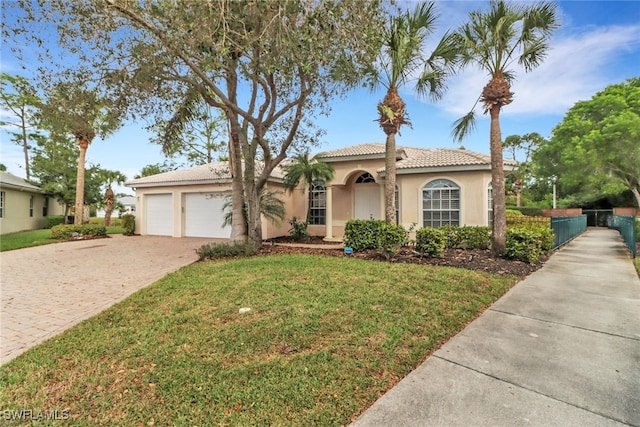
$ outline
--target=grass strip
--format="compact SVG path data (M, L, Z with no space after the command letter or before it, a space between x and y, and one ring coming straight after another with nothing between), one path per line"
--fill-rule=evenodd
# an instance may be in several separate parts
M77 425L310 425L335 426L347 424L420 363L444 341L455 334L517 282L514 277L502 277L454 268L372 262L354 259L303 255L283 255L198 263L183 268L94 317L27 352L0 368L0 408L7 410L62 411ZM6 425L19 425L18 421L5 420ZM249 312L239 313L242 307L252 308Z

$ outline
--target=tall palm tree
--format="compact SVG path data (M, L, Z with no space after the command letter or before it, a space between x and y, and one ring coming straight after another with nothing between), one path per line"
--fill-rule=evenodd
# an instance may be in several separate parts
M309 153L305 152L294 157L291 162L283 166L285 175L283 183L286 191L293 192L301 182L303 192L311 188L314 183L319 183L324 184L334 178L334 170L330 165L318 159L317 156L310 157ZM309 196L306 218L307 224L310 218L312 200Z
M483 89L478 101L484 105L484 112L491 115L490 142L493 202L493 215L492 250L497 256L504 252L506 241L506 215L502 141L499 117L502 107L514 101L510 86L515 74L511 67L516 63L524 68L528 73L542 63L548 49L548 42L552 31L559 26L554 3L543 2L535 4L513 4L500 0L491 0L489 12L474 11L469 14L470 20L458 30L457 35L462 48L462 66L473 64L489 74L489 82ZM473 110L454 123L453 137L460 142L475 126L475 104Z
M383 46L379 58L380 71L374 73L374 87L384 86L387 91L385 97L378 105L379 123L386 136L385 157L385 220L389 223L396 223L395 191L396 181L396 146L395 135L400 133L401 126L409 123L405 103L398 93L398 89L415 79L415 89L420 97L429 95L432 99L438 99L443 95L445 88L445 78L453 72L458 55L457 50L456 39L453 34L446 33L429 56L425 55L426 44L435 27L435 22L438 17L435 11L433 2L417 4L412 12L408 11L390 19L388 26L385 30Z
M113 132L121 125L122 107L106 98L100 96L96 89L87 89L77 82L58 82L53 85L46 103L41 108L40 113L44 124L51 129L52 133L73 135L80 149L77 174L74 223L79 224L83 223L86 151L93 140L98 134L102 138Z

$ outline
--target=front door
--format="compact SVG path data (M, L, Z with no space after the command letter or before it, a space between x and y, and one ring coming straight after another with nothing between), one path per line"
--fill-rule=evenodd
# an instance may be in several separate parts
M354 215L354 219L381 219L380 202L380 186L376 184L354 184L354 199L355 204Z

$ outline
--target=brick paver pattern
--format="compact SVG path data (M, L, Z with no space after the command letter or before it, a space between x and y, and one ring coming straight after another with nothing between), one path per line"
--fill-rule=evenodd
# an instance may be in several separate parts
M0 364L5 363L32 347L113 305L140 289L149 285L165 275L197 260L195 249L215 239L115 235L110 238L54 244L5 252L0 253Z

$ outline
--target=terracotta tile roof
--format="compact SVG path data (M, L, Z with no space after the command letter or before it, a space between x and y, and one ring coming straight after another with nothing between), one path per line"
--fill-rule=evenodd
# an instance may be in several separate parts
M318 154L318 157L324 158L324 159L340 157L369 156L380 155L384 157L385 153L385 143L364 143L339 149L323 152Z
M461 149L438 148L434 149L398 146L399 159L397 163L397 169L413 169L470 166L490 166L490 157L491 156ZM375 157L384 158L385 152L385 143L367 143L325 152L319 154L319 156L329 161L332 159L343 158L346 160L357 157L374 158ZM513 161L506 160L504 164L515 165ZM381 168L377 172L383 172L385 168Z
M33 192L41 192L41 189L37 186L31 184L24 179L7 172L0 171L0 186L5 187L12 188L17 188L25 190L29 190Z
M157 186L162 185L175 185L204 184L228 182L231 180L231 176L228 162L220 162L207 164L186 169L177 170L126 181L125 185L129 187ZM284 173L280 167L276 167L270 176L276 179L283 179ZM256 167L258 174L263 166L259 163Z

